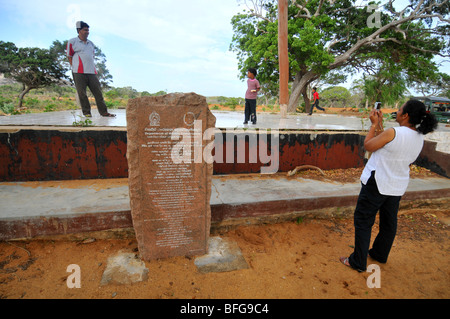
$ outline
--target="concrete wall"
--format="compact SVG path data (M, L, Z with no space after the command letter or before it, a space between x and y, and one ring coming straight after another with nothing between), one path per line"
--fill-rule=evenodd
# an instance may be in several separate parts
M228 131L222 133L222 139L216 133L215 140L216 144L223 140L224 149L223 156L217 156L214 163L214 174L255 173L261 172L261 167L270 167L273 163L273 157L267 164L263 157L267 155L269 158L275 156L272 144L278 143L277 149L279 162L277 171L282 172L286 172L293 169L297 166L304 165L313 165L323 169L334 169L343 168L360 167L364 165L364 158L363 143L364 137L356 133L327 133L323 132L319 133L297 132L279 132L278 138L267 137L267 131L263 130L258 135L250 131L234 133L234 143L230 143L226 135L231 135ZM241 164L239 158L241 152L245 152L245 161ZM233 150L232 160L227 160L228 150ZM256 161L252 161L249 154L255 155Z
M450 178L450 155L444 152L436 151L437 142L431 141L425 141L424 146L418 158L415 163L420 166L427 168L436 173L445 177Z
M37 128L16 130L10 129L0 131L0 181L30 181L111 178L121 178L128 177L128 168L126 156L127 142L126 129L53 129ZM239 131L216 133L214 146L221 144L224 146L222 156L217 156L214 166L214 174L255 173L261 172L261 167L268 167L272 163L263 160L261 153L271 157L272 145L278 143L276 150L279 154L278 171L283 172L291 170L300 165L313 165L323 169L362 167L364 163L363 135L358 133L338 132L279 132L279 139L268 138L266 130L254 131ZM435 151L435 143L426 143L418 163L448 178L450 173L448 154ZM256 155L253 159L249 154Z
M39 129L33 130L26 129L13 132L4 132L0 134L0 181L7 181L62 180L78 179L127 177L128 172L126 157L126 131L94 131L90 130L68 131Z

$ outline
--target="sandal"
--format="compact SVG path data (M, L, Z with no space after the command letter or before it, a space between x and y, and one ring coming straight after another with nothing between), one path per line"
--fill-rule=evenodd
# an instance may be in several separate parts
M105 114L101 115L104 117L116 117L116 114L107 113Z
M349 258L347 257L340 257L339 259L341 263L345 264L344 265L349 267L353 269L359 271L357 272L362 272L364 271L359 269L353 268L349 262Z
M349 262L349 258L347 257L341 257L339 258L340 262L349 267L351 267L350 263Z

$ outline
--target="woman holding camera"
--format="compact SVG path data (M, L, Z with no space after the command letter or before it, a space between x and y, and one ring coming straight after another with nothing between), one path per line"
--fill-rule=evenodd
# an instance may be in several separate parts
M347 266L359 271L366 271L368 253L372 259L385 264L390 251L396 234L397 226L397 215L401 197L406 191L409 181L409 165L416 160L422 149L424 141L424 135L436 129L437 122L434 116L426 112L425 106L422 102L415 100L408 100L398 112L396 120L400 126L383 131L382 124L383 117L381 111L376 109L371 111L370 118L372 124L364 142L364 146L367 151L373 152L364 169L361 176L362 187L358 199L354 214L355 242L354 252L348 257L341 257L340 261ZM369 248L372 228L378 211L380 212L379 221L379 232L370 251Z

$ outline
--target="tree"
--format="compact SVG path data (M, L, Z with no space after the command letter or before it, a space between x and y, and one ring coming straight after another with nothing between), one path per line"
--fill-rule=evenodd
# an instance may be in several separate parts
M23 85L23 89L19 96L19 101L18 108L22 107L24 97L30 90L44 87L60 83L62 79L67 79L65 71L58 62L57 57L54 53L47 49L33 48L17 48L14 43L0 41L0 60L1 70L7 77L12 78Z
M326 89L321 92L320 91L320 96L321 100L325 101L328 107L341 107L345 106L346 102L350 100L351 96L350 92L344 87L339 86L335 86ZM321 105L324 106L326 105Z
M110 88L110 82L112 82L113 77L110 73L106 66L106 57L99 47L95 46L95 62L98 75L100 83L103 89L107 89Z
M105 94L105 96L112 99L120 97L123 98L135 98L139 95L138 91L130 86L126 87L119 88L119 87L108 90Z
M402 98L407 91L407 78L402 69L402 66L391 62L392 61L386 61L385 63L381 64L374 75L363 76L364 90L365 96L368 101L369 105L373 105L377 101L382 103L382 105L394 105L396 101Z
M350 90L352 92L351 101L350 105L355 106L358 108L360 108L364 106L367 107L368 105L368 101L365 95L365 90L364 83L365 85L364 79L357 79L352 82L352 84Z
M449 33L449 0L410 0L410 4L400 11L396 11L391 0L379 12L374 2L367 6L356 6L353 0L291 0L288 11L288 46L290 66L290 79L292 83L288 111L293 112L298 104L300 97L304 99L307 112L310 107L307 89L308 85L333 70L351 72L371 70L384 61L391 59L404 66L408 64L409 70L405 74L409 82L425 79L424 70L430 70L434 64L432 60L435 55L449 56L449 44L445 38ZM278 69L277 8L275 0L252 0L245 2L249 9L233 17L232 22L234 34L229 49L237 53L242 79L248 67L257 67L260 82L278 82ZM443 26L436 21L445 22Z
M445 97L450 98L450 75L443 73L438 73L431 76L421 83L416 83L414 89L419 92L424 96L441 96Z

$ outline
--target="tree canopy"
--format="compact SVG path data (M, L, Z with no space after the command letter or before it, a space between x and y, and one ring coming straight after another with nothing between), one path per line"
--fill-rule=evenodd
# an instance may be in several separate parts
M0 73L4 73L6 77L12 78L23 85L23 89L19 96L19 103L17 108L21 108L24 96L31 90L49 86L65 84L64 80L71 80L67 74L71 70L65 53L67 41L61 42L55 39L50 49L32 48L17 48L14 43L0 41ZM113 79L106 66L106 58L102 51L97 47L95 47L95 61L100 82L103 88L109 88L109 82Z
M320 98L328 102L327 106L332 107L343 107L345 106L345 102L349 100L351 96L350 92L345 88L340 86L334 86L326 89L321 92L320 93Z
M62 79L67 79L66 71L57 60L56 54L49 50L38 48L17 48L14 43L0 41L0 72L4 73L6 77L12 78L23 85L23 89L19 96L19 103L18 108L22 107L23 98L30 90L45 87L54 84L60 83Z
M288 10L288 47L291 88L288 111L293 113L302 95L308 112L310 105L307 90L309 84L326 75L331 71L348 72L363 72L375 81L383 78L387 86L400 79L404 86L425 81L438 72L437 64L432 59L437 55L446 57L450 56L450 47L448 42L450 6L448 0L410 0L410 4L398 11L391 0L381 7L373 1L364 6L358 6L356 1L348 0L290 0ZM246 2L248 9L232 18L232 24L234 33L230 47L237 55L242 79L250 66L258 69L258 77L261 83L268 82L273 93L279 89L277 85L279 76L278 63L278 41L277 0L251 0ZM388 66L388 73L384 72Z

